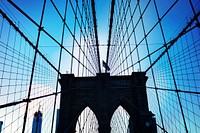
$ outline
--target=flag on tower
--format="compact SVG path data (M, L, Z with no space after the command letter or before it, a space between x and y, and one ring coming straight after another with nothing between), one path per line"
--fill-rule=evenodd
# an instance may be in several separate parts
M102 62L104 68L105 68L106 71L110 71L110 69L107 63L103 61L102 60L103 64Z

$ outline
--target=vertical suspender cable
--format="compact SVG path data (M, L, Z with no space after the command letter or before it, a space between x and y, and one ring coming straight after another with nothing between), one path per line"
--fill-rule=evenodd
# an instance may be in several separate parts
M112 0L111 5L110 19L109 31L108 40L107 54L106 61L106 62L108 66L109 53L111 38L112 30L113 18L114 10L115 0ZM106 69L106 71L107 71L107 70Z
M45 8L46 4L46 0L44 0L44 2L42 10L42 14L40 19L40 23L38 33L36 45L36 48L34 56L34 60L32 65L32 69L30 82L29 86L27 99L28 99L27 101L26 108L24 116L24 120L23 124L22 133L23 133L25 132L26 122L28 112L29 102L30 102L29 100L30 98L32 85L34 72L36 63L36 58L38 51L38 49L37 51L39 43L41 31L42 29L42 25L44 13Z
M94 0L91 0L92 11L93 17L94 28L95 34L96 45L97 51L98 63L98 68L99 66L98 70L99 68L99 73L101 73L100 60L99 50L98 37L97 30L96 17L95 4Z

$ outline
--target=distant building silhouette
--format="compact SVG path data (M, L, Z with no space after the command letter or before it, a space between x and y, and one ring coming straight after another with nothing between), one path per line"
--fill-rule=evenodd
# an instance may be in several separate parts
M35 112L33 120L32 131L32 133L41 133L42 121L42 114L40 110L36 111L38 112Z
M2 129L3 121L0 121L0 133L1 133Z

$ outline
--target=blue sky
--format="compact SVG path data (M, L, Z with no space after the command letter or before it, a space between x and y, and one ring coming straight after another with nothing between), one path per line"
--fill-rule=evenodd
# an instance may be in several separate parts
M199 82L199 46L199 29L196 28L186 35L181 38L169 51L169 53L175 73L178 89L190 91L198 91L200 83ZM180 0L176 2L175 0L155 0L158 7L159 16L162 17L174 2L175 4L168 14L162 19L161 23L164 33L165 38L162 37L160 26L158 25L149 33L147 39L150 52L152 52L160 47L164 44L164 38L167 43L168 42L178 35L180 32L193 16L191 6L190 8L189 0ZM97 26L100 48L100 60L106 60L107 44L108 38L110 5L111 1L105 0L96 0L96 6ZM5 0L0 0L0 7L19 28L33 43L35 45L36 43L38 28ZM47 0L47 4L44 15L43 28L49 33L59 42L61 42L62 26L62 21L49 0ZM155 73L156 86L162 88L175 89L175 87L166 53L153 68ZM39 45L39 49L52 64L58 67L59 52L60 48L57 44L44 33L42 31L40 38ZM14 0L12 1L25 12L35 21L39 24L42 9L43 1L39 0ZM195 105L198 103L199 96L181 93L181 99L187 117L191 115L196 118L194 121L187 118L187 122L193 127L192 121L194 123L199 121L199 117L197 117L199 104ZM139 55L137 55L136 49L127 59L127 64L123 62L124 67L118 66L124 70L127 66L131 68L119 74L129 74L132 72L131 63L131 56L133 59L133 63L136 63L134 67L134 71L140 71L139 65L136 62L148 54L148 53L144 39L139 47L138 45ZM159 96L162 106L163 111L166 116L173 112L170 107L177 106L173 104L177 102L177 98L174 93L159 91ZM152 0L143 16L145 30L147 34L152 27L156 24L158 20L154 4ZM135 47L135 42L139 43L144 37L142 23L139 17L139 9L137 8L132 20L135 24L139 20L138 26L135 28L136 39L132 36L130 39L130 47L132 51ZM77 42L75 43L68 29L65 29L65 34L63 46L71 53L73 42L75 46L74 52L75 58L80 58L81 62L83 62L83 53L79 51ZM71 64L71 56L65 51L63 51L61 66L61 73L70 72ZM68 2L67 17L66 22L73 33L74 31L75 18L72 8ZM40 79L47 78L42 76L35 80L34 88L45 88L51 92L54 89L56 80L50 85L45 82L43 86L39 83L44 81ZM9 26L6 22L4 23L2 17L0 22L4 27L1 34L0 41L6 44ZM85 76L89 76L93 75L84 71L84 68L80 67L80 73L77 72L78 64L74 59L72 73L81 76L81 72ZM34 51L26 47L27 46L24 41L21 46L24 48L21 52L32 60L33 60ZM83 49L84 41L83 37L80 40L80 30L76 21L75 37ZM120 6L119 0L116 0L116 8L114 18L114 25L112 34L114 34L116 27L119 11L118 7ZM54 0L55 3L62 16L64 15L64 4L58 0ZM146 59L141 62L141 70L143 71L147 69L150 64L148 59ZM10 34L13 38L8 41L12 44L10 46L15 48L16 51L20 51L20 45L13 46L14 39L14 32ZM150 71L146 75L150 77L146 85L154 88L152 75ZM155 91L148 91L149 99L151 101L155 101ZM200 8L199 0L192 0L197 12ZM162 49L151 57L153 62L161 53L165 49ZM13 101L13 97L9 99L8 97L1 97L3 103L10 101ZM143 11L148 1L141 0L141 10ZM122 56L118 57L118 51L110 58L117 59L121 59ZM130 4L132 8L135 7L137 1L132 0ZM1 74L6 77L12 77L12 75L6 74L0 69ZM116 68L118 64L112 67L117 70L113 74L117 74L121 70ZM5 49L1 48L2 52L0 56L3 60ZM158 111L156 105L149 107L153 110ZM2 81L2 85L7 85L11 81ZM179 114L180 111L179 107L175 107L176 109L175 114ZM1 92L5 95L9 89L8 87ZM129 34L133 31L133 27L130 26L128 30ZM175 116L169 120L178 119L179 115L173 115ZM71 0L73 7L75 7L75 0ZM20 37L18 36L16 43L20 43ZM40 56L37 56L38 62L42 60ZM129 51L129 47L125 46L126 51ZM130 20L130 14L125 19ZM10 51L10 55L16 55ZM90 65L87 67L93 71ZM11 70L8 66L5 70ZM37 90L35 90L35 96L37 96ZM169 113L164 109L170 109ZM81 8L81 1L77 1L80 5ZM29 87L27 86L23 88L25 90ZM188 110L191 106L193 110ZM166 118L166 124L168 124L167 117ZM120 47L118 44L112 44ZM23 93L25 98L26 92ZM123 54L125 54L125 50L123 50ZM47 70L44 66L43 70ZM36 74L40 75L40 71ZM27 75L31 75L27 71ZM159 113L155 114L159 117ZM171 129L175 131L179 129ZM153 102L150 102L152 106Z

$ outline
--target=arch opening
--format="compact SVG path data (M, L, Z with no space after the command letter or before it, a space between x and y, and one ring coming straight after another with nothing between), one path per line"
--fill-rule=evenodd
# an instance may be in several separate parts
M78 133L99 133L98 128L99 126L97 118L93 111L88 107L86 107L81 113L79 116L77 121L76 124L75 132Z
M130 132L129 127L129 122L130 116L128 112L121 106L119 106L115 111L113 114L112 118L111 119L110 125L111 129L111 133L128 133Z

